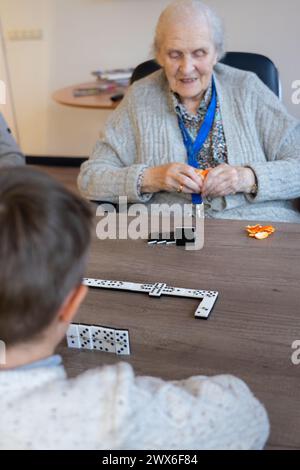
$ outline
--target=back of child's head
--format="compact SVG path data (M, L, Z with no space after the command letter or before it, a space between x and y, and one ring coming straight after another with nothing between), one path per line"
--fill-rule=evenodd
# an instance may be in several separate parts
M82 282L91 233L92 213L88 203L66 189L57 181L43 173L26 168L13 168L0 171L0 340L4 341L8 347L17 343L30 341L36 337L51 324L60 307L70 292Z

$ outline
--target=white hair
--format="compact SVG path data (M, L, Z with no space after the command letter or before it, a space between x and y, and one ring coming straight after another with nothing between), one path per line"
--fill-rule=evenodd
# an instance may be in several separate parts
M213 9L201 1L199 0L175 0L164 9L160 16L156 27L153 48L153 52L156 58L157 56L163 40L163 36L167 25L181 18L185 19L191 17L195 18L200 16L206 20L211 32L213 41L217 54L218 61L225 55L225 46L223 22Z

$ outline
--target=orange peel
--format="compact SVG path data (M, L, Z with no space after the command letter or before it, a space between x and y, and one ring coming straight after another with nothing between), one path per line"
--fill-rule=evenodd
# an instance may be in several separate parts
M255 238L260 240L263 239L268 238L270 234L271 233L265 232L259 232L254 235Z
M248 236L252 238L255 238L261 240L267 238L273 233L274 233L276 229L271 225L263 226L258 224L252 226L250 225L246 226L246 231L248 232Z
M210 168L208 169L197 169L195 170L197 174L201 176L205 179L210 170Z

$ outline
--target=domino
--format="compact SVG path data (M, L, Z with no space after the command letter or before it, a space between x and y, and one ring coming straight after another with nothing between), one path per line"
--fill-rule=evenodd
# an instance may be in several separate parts
M146 293L150 296L160 298L162 295L198 299L200 302L195 312L194 317L198 319L208 319L216 302L218 295L218 291L210 291L193 289L189 289L170 286L164 283L143 284L119 281L85 278L83 282L86 286L94 288L114 289L135 292L141 292Z
M124 329L118 330L118 329L101 326L82 324L77 324L73 323L69 327L66 334L67 344L69 348L85 349L106 352L121 355L130 355L130 348L129 331Z
M78 325L79 336L80 344L82 349L89 349L89 350L93 349L93 348L90 325L83 324L79 324L81 325Z
M167 233L157 233L149 234L148 241L148 245L168 245L175 244L178 246L185 246L189 243L195 242L196 238L196 231L195 227L176 227L174 231Z
M203 299L200 303L195 313L195 318L203 319L207 319L209 316L213 308L218 296L218 293L214 291L210 291L206 293L206 294L203 298Z
M78 325L76 324L70 324L66 334L67 344L69 348L75 348L80 349L81 347L81 345L79 337Z
M91 332L93 344L93 349L105 352L116 353L115 336L115 330L111 328L102 327L98 326L91 326Z
M146 289L145 288L142 284L136 283L127 282L110 280L105 280L89 278L85 278L83 281L83 284L91 288L97 288L108 289L121 290L137 292L142 292ZM151 289L152 285L150 285Z
M130 351L129 334L127 330L115 330L115 334L116 352L117 355L130 355Z
M166 284L162 283L155 283L149 293L149 296L158 297L160 297L161 296L163 291L166 286Z

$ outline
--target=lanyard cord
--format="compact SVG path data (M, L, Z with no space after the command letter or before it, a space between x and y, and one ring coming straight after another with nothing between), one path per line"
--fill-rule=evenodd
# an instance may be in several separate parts
M210 103L204 120L200 128L197 136L195 141L193 142L191 137L184 124L182 118L178 116L178 119L185 147L187 151L188 163L195 168L199 168L199 164L197 160L197 157L211 130L214 122L217 103L216 89L215 87L214 78L212 78L212 95ZM202 204L202 198L201 194L192 194L192 202L195 204Z

